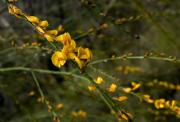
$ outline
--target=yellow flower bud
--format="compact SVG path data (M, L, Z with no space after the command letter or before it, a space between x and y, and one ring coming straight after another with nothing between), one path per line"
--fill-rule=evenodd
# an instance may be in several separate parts
M60 103L58 104L57 104L55 108L58 110L62 109L64 106L64 104Z
M132 88L132 90L134 90L138 89L141 85L141 84L133 82L131 82Z
M54 41L53 37L52 36L48 34L44 34L44 37L50 42Z
M95 83L100 85L100 83L101 85L104 81L102 77L98 77L95 81Z
M118 86L114 83L113 83L109 86L108 91L109 92L111 92L112 93L116 91L117 87Z
M85 111L79 110L78 113L79 116L83 118L86 118L87 114Z
M24 14L20 9L13 5L9 5L8 8L8 12L13 15L14 15L19 18L23 18L22 17Z
M129 98L126 96L118 96L120 97L115 97L112 99L119 101L120 102L125 101Z
M39 26L45 28L48 26L48 21L44 20L46 21L43 21L39 22Z
M96 87L94 86L88 86L89 91L95 91L96 89Z
M64 34L57 36L55 40L60 42L64 44L65 45L69 44L71 40L71 37L69 33L64 33Z
M58 33L58 31L56 30L49 30L46 32L53 35L57 35Z
M42 27L36 26L36 30L41 33L42 33L42 34L46 32L41 28Z
M64 30L63 26L61 25L59 25L57 29L59 33L60 32L63 32Z
M150 103L153 103L154 102L150 97L150 95L146 94L144 96L143 94L143 98L146 102Z
M84 48L80 47L76 49L78 50L78 56L80 59L84 59L88 61L91 60L92 56L92 55L91 51L87 48Z
M129 88L123 88L122 90L127 93L129 93L133 90L132 89L128 87Z
M35 16L26 16L26 18L29 22L34 23L39 23L39 18L38 18Z

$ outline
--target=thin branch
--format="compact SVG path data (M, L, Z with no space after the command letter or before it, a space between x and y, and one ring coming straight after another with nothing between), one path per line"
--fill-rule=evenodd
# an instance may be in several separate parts
M0 68L0 72L4 72L15 71L25 71L29 72L34 71L32 72L37 72L45 74L50 74L63 75L74 76L72 77L78 78L83 80L87 80L87 79L79 75L75 74L71 72L58 71L54 71L42 69L31 68L23 67L8 67L6 68Z
M166 57L152 56L129 56L123 55L123 56L108 58L102 59L93 61L88 64L89 65L93 65L101 63L105 63L109 61L120 60L136 60L149 59L156 60L165 61L177 63L180 63L180 59L176 59L175 57L171 58L172 57Z
M49 107L50 105L48 100L46 99L44 94L41 88L36 76L34 72L32 70L31 72L32 76L36 85L41 96L42 102L46 102L45 103L49 110ZM51 108L50 112L53 116L55 118L59 120L60 122L60 120L57 113L56 113L55 109L51 106Z

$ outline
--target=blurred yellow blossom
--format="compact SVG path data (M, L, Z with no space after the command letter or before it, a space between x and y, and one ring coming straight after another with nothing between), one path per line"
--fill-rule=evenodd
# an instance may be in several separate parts
M150 96L150 95L145 94L144 96L143 94L143 98L146 102L151 103L153 103L155 101L151 99Z
M132 90L134 90L138 89L141 85L140 83L131 82L132 88Z
M161 109L165 107L165 99L157 99L159 100L155 100L154 105L155 103L155 107L158 109Z
M88 86L89 91L95 91L96 90L96 86Z
M61 110L64 106L64 104L60 103L58 104L57 104L55 108L58 110Z
M124 92L129 93L133 91L138 89L141 85L141 84L133 82L131 82L131 86L133 87L127 87L122 89Z
M113 99L119 101L120 102L125 101L129 98L126 96L121 96L117 97L113 97Z
M85 111L81 110L80 110L76 112L74 111L72 112L72 116L75 117L86 118L87 117L87 113Z
M45 33L44 36L49 42L52 42L54 40L52 36L49 34Z
M95 83L99 85L103 83L104 81L102 77L98 77L95 81Z
M30 91L28 94L28 96L34 96L35 94L35 92L34 91Z
M123 88L122 90L127 93L131 92L132 89L130 88Z
M108 91L109 92L111 92L112 93L116 91L117 87L118 86L114 83L113 83L109 86Z

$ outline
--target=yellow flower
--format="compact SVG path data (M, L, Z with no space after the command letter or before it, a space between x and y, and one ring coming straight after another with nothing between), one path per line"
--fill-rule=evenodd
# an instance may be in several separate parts
M56 105L56 109L59 110L63 108L64 106L64 104L60 103Z
M58 33L58 31L56 30L48 30L47 33L51 34L56 36Z
M54 37L53 39L52 35L48 34L44 34L44 37L50 42L54 41Z
M123 88L122 90L127 93L129 93L133 90L132 89L128 87L129 88Z
M165 106L168 108L174 108L175 107L177 102L174 100L170 101L166 101Z
M22 17L24 14L20 9L15 6L11 5L9 5L8 8L9 13L16 16L16 17L21 18L22 18Z
M32 23L39 23L39 18L38 18L35 16L25 16L28 21Z
M85 118L87 117L87 113L85 111L81 110L77 111L79 112L72 112L72 116L74 117L78 117Z
M68 33L64 33L64 34L57 36L55 40L60 42L64 44L65 45L70 44L71 38L70 34Z
M62 66L66 63L67 58L66 55L63 55L65 54L59 51L56 51L52 56L51 58L52 62L55 66L60 68Z
M100 83L101 85L104 81L102 77L98 77L95 81L95 83L100 85Z
M66 45L64 45L63 50L66 54L70 53L74 53L76 46L76 44L74 40L70 40L70 43Z
M138 89L141 85L141 84L133 82L131 82L132 88L132 90L134 90Z
M39 24L40 27L46 28L48 25L48 21L44 20L45 21L40 21Z
M154 101L149 97L151 96L146 94L144 95L143 96L144 100L149 103L153 103Z
M88 61L91 60L92 56L92 55L91 51L87 48L84 48L81 47L77 48L77 50L78 54L77 54L80 59L83 59Z
M146 95L143 95L143 99L147 102L149 103L153 103L155 101L153 100L152 100L148 94L144 94Z
M121 96L117 97L113 97L113 99L119 101L120 102L125 101L129 98L126 96Z
M155 100L154 104L157 109L161 109L165 107L165 99L157 99L159 100Z
M178 116L180 117L180 107L177 107L177 106L173 108L173 110L177 115Z
M96 86L88 86L89 91L95 91L96 90Z
M87 117L87 113L85 111L79 110L78 113L79 116L83 118L86 118Z
M123 115L122 113L121 118L126 120L127 122L129 120L128 116L124 114Z
M108 89L109 90L107 91L112 93L116 91L117 87L118 86L114 83L112 83Z

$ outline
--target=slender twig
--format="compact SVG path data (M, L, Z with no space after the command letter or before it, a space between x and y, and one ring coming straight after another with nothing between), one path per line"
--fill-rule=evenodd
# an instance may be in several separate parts
M23 48L25 47L13 47L7 48L3 50L0 51L0 55L3 54L4 54L10 51L21 50L27 49L25 50L30 49L38 49L47 51L51 51L52 53L53 50L49 48L45 47L33 46L26 46L28 47Z
M23 67L9 67L5 68L0 68L0 72L4 72L15 71L25 71L29 72L34 71L32 72L37 72L45 74L50 74L63 75L74 76L72 77L78 78L83 80L87 80L87 79L81 76L70 72L58 71L54 71L42 69L31 68Z
M42 101L45 102L46 106L47 104L47 108L49 106L49 102L46 98L41 88L36 76L35 75L35 74L32 69L31 73L35 83L41 96ZM52 107L50 111L54 118L59 118L53 107Z
M42 90L36 77L33 71L31 73L35 82L36 85L40 94L42 98L45 98L44 94Z
M180 59L165 57L151 56L118 56L120 57L115 57L102 59L93 61L88 64L88 65L92 65L101 63L105 63L109 61L120 60L129 60L127 59L134 60L149 59L156 60L165 61L177 63L180 63Z

